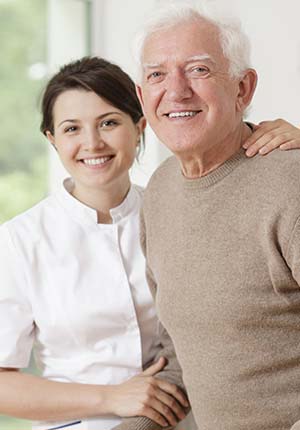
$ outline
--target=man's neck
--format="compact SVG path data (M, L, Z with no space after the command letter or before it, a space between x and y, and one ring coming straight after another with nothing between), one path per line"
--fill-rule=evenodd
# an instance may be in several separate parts
M251 128L245 123L241 123L241 125L230 137L213 145L207 145L207 147L203 149L203 147L199 148L199 151L193 151L189 154L181 155L178 157L181 165L181 169L184 176L189 179L196 179L207 175L215 170L239 151L243 143L252 133Z

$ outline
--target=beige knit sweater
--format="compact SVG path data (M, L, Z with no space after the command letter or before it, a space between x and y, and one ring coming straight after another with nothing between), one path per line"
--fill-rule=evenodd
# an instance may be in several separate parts
M158 315L172 338L183 373L183 377L199 430L288 430L300 417L300 156L300 151L283 152L277 151L266 157L257 156L248 160L242 150L210 174L200 179L188 180L183 177L176 159L172 156L154 174L146 191L142 216L142 240L147 258L149 283L156 300Z

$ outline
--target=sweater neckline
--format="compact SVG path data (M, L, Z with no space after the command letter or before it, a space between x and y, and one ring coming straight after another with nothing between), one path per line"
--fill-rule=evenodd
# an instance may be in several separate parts
M179 167L179 172L184 188L189 189L203 189L208 188L224 179L228 175L234 170L243 162L248 159L243 148L240 148L234 155L227 160L221 165L219 167L208 174L202 177L194 179L189 179L184 176Z

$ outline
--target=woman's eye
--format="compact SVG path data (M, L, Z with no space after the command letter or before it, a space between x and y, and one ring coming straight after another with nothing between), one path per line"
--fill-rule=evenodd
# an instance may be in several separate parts
M102 121L100 125L103 129L104 128L112 127L118 124L117 123L115 120L104 120L106 121Z
M67 133L71 133L76 131L77 129L77 127L75 126L72 126L68 127L64 130L66 134Z

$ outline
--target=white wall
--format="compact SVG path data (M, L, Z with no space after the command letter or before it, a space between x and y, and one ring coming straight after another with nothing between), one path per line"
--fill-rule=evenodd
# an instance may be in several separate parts
M251 40L253 64L259 75L259 82L250 116L253 121L258 121L269 118L283 117L300 126L300 110L299 106L300 84L300 28L299 24L300 10L300 2L296 0L254 0L250 1L240 0L227 0L231 5L233 9L240 17L244 27Z
M48 20L47 25L48 29L47 52L47 64L49 77L56 72L61 65L86 55L86 49L87 43L86 36L87 32L86 7L83 1L67 0L48 0ZM49 144L49 191L51 192L60 186L62 179L68 176L59 159L54 149Z

